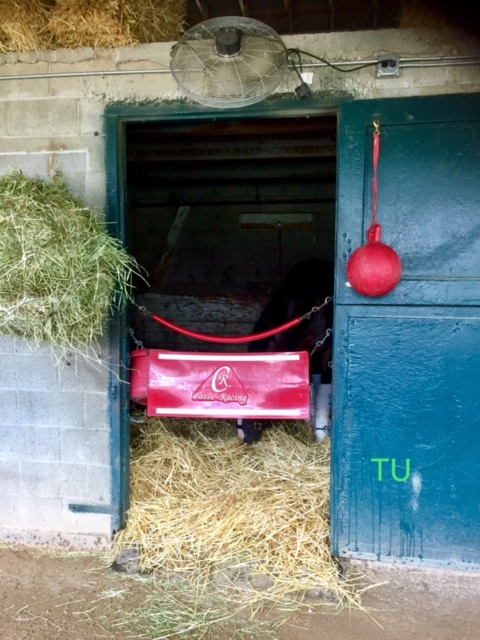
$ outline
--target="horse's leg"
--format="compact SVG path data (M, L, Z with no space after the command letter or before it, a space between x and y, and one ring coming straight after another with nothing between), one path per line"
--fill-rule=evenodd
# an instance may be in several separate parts
M254 420L240 419L237 420L237 435L247 444L254 444L260 440L260 430L257 428Z
M330 362L332 354L331 344L323 355L321 373L321 381L317 388L315 399L315 436L318 441L322 440L329 434L331 418L331 395L332 391Z

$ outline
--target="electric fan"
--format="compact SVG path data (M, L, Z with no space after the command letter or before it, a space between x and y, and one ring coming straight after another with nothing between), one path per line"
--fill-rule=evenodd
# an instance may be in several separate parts
M198 103L211 107L224 108L232 108L241 107L261 101L275 90L281 81L288 64L288 56L286 47L277 33L262 22L248 18L232 16L216 18L202 22L188 30L172 48L170 69L178 84L188 96Z

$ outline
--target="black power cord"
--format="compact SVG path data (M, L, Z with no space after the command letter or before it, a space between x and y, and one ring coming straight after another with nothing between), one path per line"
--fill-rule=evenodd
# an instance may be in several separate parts
M313 94L310 88L304 80L301 74L303 70L302 63L301 55L302 51L295 49L288 49L289 60L295 72L299 78L301 83L297 88L296 86L295 92L300 99L304 99L308 98ZM298 63L300 68L300 72L297 67L291 54L296 54L298 59Z
M357 71L372 66L377 66L379 61L370 62L355 66L355 67L347 69L342 68L335 65L323 58L297 48L291 48L287 50L289 61L300 80L301 84L295 89L296 94L302 99L310 97L312 93L312 91L304 81L301 74L302 72L302 55L310 57L323 63L339 72L347 73ZM294 56L297 58L297 64L295 63ZM298 63L300 70L300 72L297 66Z

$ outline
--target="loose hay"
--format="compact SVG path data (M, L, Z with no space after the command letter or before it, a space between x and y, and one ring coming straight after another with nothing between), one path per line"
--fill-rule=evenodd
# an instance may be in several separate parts
M94 345L103 332L111 312L116 308L121 308L131 298L130 289L131 275L140 271L135 261L122 247L120 241L109 235L105 223L95 214L71 196L64 180L59 176L51 183L28 177L19 170L0 178L0 333L32 339L36 344L46 343L51 346L79 351L82 347Z
M221 597L243 606L263 601L285 605L309 595L322 593L337 605L360 605L354 583L341 577L336 563L329 554L329 505L330 453L328 440L316 444L311 428L301 422L291 426L278 424L265 432L259 445L249 447L240 442L232 423L222 422L147 418L133 446L131 462L131 505L126 528L117 535L107 559L111 561L125 548L136 547L141 549L140 568L148 572L186 578L197 594L213 584Z

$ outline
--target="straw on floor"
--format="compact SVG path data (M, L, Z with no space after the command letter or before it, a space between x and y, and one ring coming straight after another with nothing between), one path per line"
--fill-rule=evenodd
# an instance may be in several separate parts
M220 597L230 599L239 606L267 600L282 605L310 594L323 594L337 605L359 605L354 583L341 577L338 566L329 553L329 506L330 460L329 441L315 442L311 428L303 423L278 424L265 432L259 444L249 447L240 442L233 423L213 421L146 418L132 448L131 469L131 504L126 528L117 535L109 555L111 561L125 548L137 547L141 549L140 567L145 571L186 578L198 594L212 583L218 587Z

